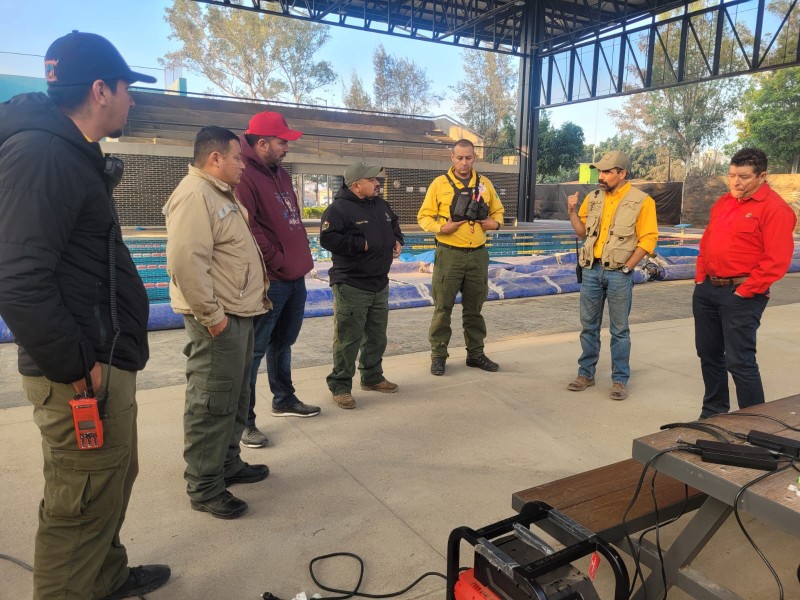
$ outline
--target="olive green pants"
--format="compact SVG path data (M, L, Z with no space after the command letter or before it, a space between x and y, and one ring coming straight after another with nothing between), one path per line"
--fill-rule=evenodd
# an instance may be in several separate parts
M112 368L108 400L105 408L103 448L93 450L78 450L70 401L75 393L72 385L56 383L44 377L22 377L24 394L34 408L34 421L41 432L44 463L44 497L39 506L39 526L36 534L34 560L34 599L87 600L108 595L123 584L129 574L127 553L119 538L133 484L138 473L137 434L136 373ZM103 382L107 381L108 368L103 364Z
M187 493L192 500L203 501L210 499L225 491L224 477L229 477L239 472L244 464L240 456L240 442L249 409L250 387L249 383L253 352L253 318L228 315L229 323L225 330L215 337L192 316L184 316L184 322L189 341L184 350L187 357L184 421L184 458L187 464L184 475L187 482Z
M469 357L476 357L484 354L484 340L486 336L486 324L480 312L488 294L488 271L489 257L487 248L466 252L438 245L435 251L435 258L432 279L432 294L434 302L434 311L429 331L432 357L449 357L447 350L452 333L451 324L451 315L458 293L461 292L462 320L467 353Z
M387 345L388 307L388 285L380 292L371 292L341 283L332 285L334 305L333 369L327 378L327 385L334 395L351 392L353 377L355 373L357 356L361 382L367 385L373 385L383 381L382 358Z

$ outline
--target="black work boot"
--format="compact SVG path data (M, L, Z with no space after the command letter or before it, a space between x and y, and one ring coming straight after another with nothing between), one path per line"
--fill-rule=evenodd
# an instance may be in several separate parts
M210 499L203 501L190 500L191 509L203 512L209 512L212 516L222 519L235 519L241 516L247 512L248 506L246 502L234 496L227 490Z
M499 365L491 360L484 354L474 357L467 357L466 364L469 367L478 368L490 372L495 372L499 370Z
M242 469L230 477L225 477L224 480L226 487L240 483L253 483L261 481L268 477L269 473L269 469L266 465L260 464L252 465L244 462Z
M440 376L444 374L445 368L446 358L444 357L435 356L431 358L431 366L430 371L432 375Z
M136 597L155 590L167 582L171 574L169 566L157 564L155 565L147 565L131 568L128 576L125 582L119 588L109 595L105 596L100 600L118 600L131 597Z

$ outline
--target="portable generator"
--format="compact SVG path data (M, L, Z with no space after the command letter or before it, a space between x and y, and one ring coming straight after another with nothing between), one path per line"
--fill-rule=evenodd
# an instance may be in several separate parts
M626 600L629 592L629 579L627 570L619 554L614 548L591 531L543 502L535 501L524 505L519 515L498 522L478 530L460 527L451 532L448 542L447 571L447 600L601 600L593 584L594 575L601 555L608 561L615 578L615 600ZM530 530L530 526L545 519L549 527L555 527L567 533L575 543L556 551L543 539ZM472 545L475 553L473 567L460 573L460 548L462 540ZM589 555L593 555L590 568L591 577L574 567L571 563Z

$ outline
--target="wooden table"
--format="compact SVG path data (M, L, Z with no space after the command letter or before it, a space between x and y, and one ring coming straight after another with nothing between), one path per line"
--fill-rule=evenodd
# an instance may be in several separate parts
M700 456L682 450L657 457L652 467L707 494L708 498L687 524L663 556L668 587L677 586L698 600L742 600L739 596L707 578L691 567L691 563L730 515L737 494L743 485L762 475L765 471L702 462ZM800 538L800 497L787 489L790 484L798 484L798 472L790 468L751 486L740 497L738 508L763 522ZM738 416L753 414L773 416L793 426L800 426L800 394L739 411L731 415L722 415L700 422L719 425L729 430L744 433L755 430L800 440L800 432L792 431L771 420L754 416ZM644 464L662 450L677 446L678 441L694 442L698 439L714 439L710 434L685 428L664 431L633 440L633 457ZM642 543L643 562L652 570L644 585L632 598L637 599L663 597L664 587L655 545ZM754 560L760 560L753 551Z

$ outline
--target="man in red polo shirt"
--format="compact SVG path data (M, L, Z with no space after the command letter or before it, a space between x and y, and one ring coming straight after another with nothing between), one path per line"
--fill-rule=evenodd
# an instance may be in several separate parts
M697 260L693 308L695 323L695 340L705 386L701 419L730 410L727 372L731 373L735 384L738 406L742 408L764 403L764 392L756 357L756 336L762 314L768 302L770 286L785 275L791 262L794 247L793 236L796 218L792 209L766 182L767 158L763 151L745 147L731 158L729 174L729 192L718 199L712 208L709 223L700 242L700 253Z

